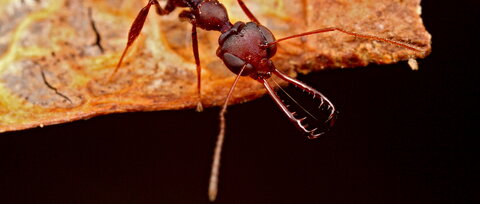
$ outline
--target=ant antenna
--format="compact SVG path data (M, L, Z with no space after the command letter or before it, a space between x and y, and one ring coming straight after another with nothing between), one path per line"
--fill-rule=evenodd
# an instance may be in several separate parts
M219 172L221 155L222 148L224 140L225 132L225 115L227 111L228 102L233 92L235 87L245 68L244 65L236 77L229 91L221 110L219 114L220 122L220 131L218 135L214 152L213 160L211 169L211 173L210 177L208 195L211 202L215 201L217 195L218 189Z
M321 33L335 31L341 32L350 35L361 38L375 40L384 42L392 44L409 49L410 50L418 52L425 52L417 48L412 45L398 41L384 38L372 35L364 34L360 34L355 32L347 31L343 29L335 27L331 27L327 28L319 29L307 32L294 35L278 39L274 41L269 43L266 45L267 47L282 41L294 38Z

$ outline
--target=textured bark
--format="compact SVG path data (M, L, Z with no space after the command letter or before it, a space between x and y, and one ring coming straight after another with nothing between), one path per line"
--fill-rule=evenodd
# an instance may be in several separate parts
M150 13L142 34L127 55L122 67L109 82L108 78L114 68L126 43L128 30L137 13L144 5L135 0L86 0L82 1L62 0L19 1L15 0L2 0L0 4L0 89L0 132L15 130L60 123L116 112L141 111L193 108L197 104L195 66L191 46L189 23L178 21L179 9L167 16L156 16L155 12ZM251 1L247 0L246 4L263 24L270 28L278 38L319 28L336 26L349 30L410 43L425 51L420 53L411 51L401 47L380 42L357 38L340 33L332 32L282 42L274 59L277 67L293 75L299 71L304 73L329 68L365 66L370 63L386 64L426 56L430 51L430 36L424 27L420 15L420 0L366 0L360 1L338 0L319 0ZM203 104L208 107L221 104L234 78L215 55L219 33L199 31L200 53L203 70L202 79ZM247 101L263 95L264 91L260 84L246 77L240 81L231 103ZM232 21L248 21L234 0L220 1L227 7Z

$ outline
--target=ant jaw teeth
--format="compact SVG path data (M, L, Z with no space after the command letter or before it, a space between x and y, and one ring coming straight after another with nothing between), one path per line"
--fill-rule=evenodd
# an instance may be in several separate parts
M333 126L335 122L335 118L334 117L330 117L332 118L328 118L330 119L325 122L328 123L328 124L331 128Z
M317 107L319 108L323 106L324 104L324 100L320 98L320 105Z
M331 109L330 114L331 115L336 115L336 113L335 109Z
M312 140L317 138L323 135L325 133L323 132L321 133L316 134L312 134L306 137L309 139Z
M313 133L318 130L318 128L314 128L310 130L308 131L312 133Z

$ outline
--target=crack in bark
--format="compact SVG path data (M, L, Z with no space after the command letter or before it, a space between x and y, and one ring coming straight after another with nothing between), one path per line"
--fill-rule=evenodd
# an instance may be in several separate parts
M44 83L48 88L52 90L58 95L65 99L71 103L73 103L70 98L58 91L58 89L51 85L47 80L43 69L41 69L41 75Z
M97 28L94 20L92 14L92 10L90 6L88 9L88 13L90 21L91 26L95 34L96 38L96 40L94 44L92 44L98 46L102 54L104 53L104 49L102 45L101 44L101 36Z

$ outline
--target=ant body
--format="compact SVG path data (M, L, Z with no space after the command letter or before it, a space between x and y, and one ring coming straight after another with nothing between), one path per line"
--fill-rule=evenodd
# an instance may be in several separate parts
M229 20L226 8L216 0L167 0L163 9L157 0L149 0L148 4L139 12L130 29L126 46L113 74L119 69L127 51L139 35L142 29L150 8L154 4L157 15L166 15L170 13L177 7L190 8L181 12L179 17L192 23L192 40L193 52L196 64L197 78L197 90L199 101L197 105L197 110L202 111L201 94L201 71L196 28L198 27L205 30L222 32L218 40L219 44L216 54L232 72L237 75L223 105L220 115L220 130L216 144L209 186L209 197L212 202L216 199L221 149L223 143L225 128L225 114L229 99L237 83L240 76L248 76L263 84L269 94L282 111L286 114L292 123L310 139L317 138L326 132L334 123L336 112L334 105L318 91L297 80L290 77L276 68L270 58L274 56L277 49L276 44L281 41L302 36L335 31L358 37L381 41L399 46L415 51L420 52L417 48L403 43L374 36L356 33L333 27L321 29L290 36L276 40L271 31L260 23L241 0L237 0L241 8L251 21L246 23L240 21L233 24ZM296 87L312 95L314 99L319 99L320 103L318 108L328 112L322 128L307 129L306 117L298 117L296 112L291 111L283 102L267 81L273 74L292 84Z

